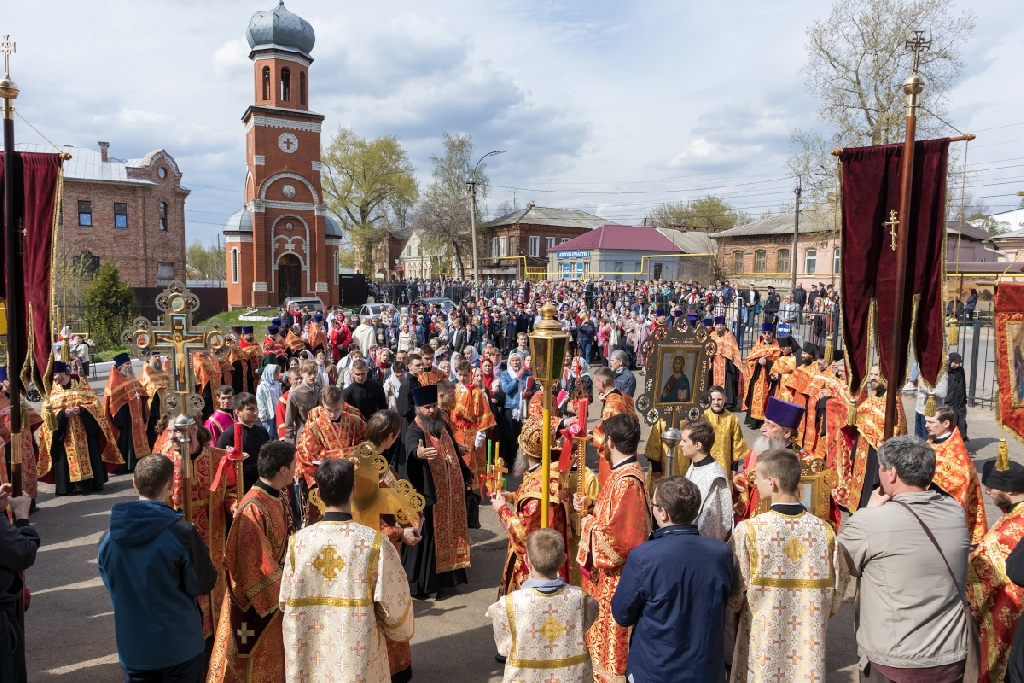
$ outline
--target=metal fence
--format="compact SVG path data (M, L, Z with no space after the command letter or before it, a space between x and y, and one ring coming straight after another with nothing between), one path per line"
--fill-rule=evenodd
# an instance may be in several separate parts
M973 319L960 319L957 343L949 347L949 351L959 353L963 360L968 406L993 408L995 399L998 380L995 363L995 336L994 319L991 303L986 310L976 310Z

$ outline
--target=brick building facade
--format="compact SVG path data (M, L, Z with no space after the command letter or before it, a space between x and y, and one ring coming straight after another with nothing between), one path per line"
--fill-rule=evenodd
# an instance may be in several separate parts
M274 9L253 15L246 33L254 66L254 102L244 113L247 170L244 208L232 215L225 224L228 294L229 306L274 307L289 297L320 297L326 306L338 303L340 227L329 215L324 204L320 178L320 132L324 116L308 109L310 94L309 70L315 37L312 26L286 9L282 3Z
M165 285L174 279L186 280L185 263L186 252L184 206L189 190L181 186L182 175L172 156L160 148L139 159L121 160L108 155L109 143L99 142L99 151L80 147L64 147L73 157L64 164L63 202L60 208L57 247L74 263L94 272L102 261L113 260L119 267L121 278L135 287L153 287ZM20 151L49 151L44 145L17 145Z
M583 211L538 207L531 203L522 210L496 219L485 224L480 232L478 257L481 277L500 279L518 279L523 277L525 268L542 272L548 267L549 251L553 252L561 244L611 222ZM472 256L468 255L467 270L472 269Z

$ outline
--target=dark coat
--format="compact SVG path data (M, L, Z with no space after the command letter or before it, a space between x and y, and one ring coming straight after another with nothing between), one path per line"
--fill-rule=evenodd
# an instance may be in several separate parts
M1019 620L1013 637L1012 644L1009 654L1005 679L1006 683L1024 683L1024 630L1020 626ZM1006 574L1011 581L1019 586L1024 587L1024 543L1018 543L1006 560Z
M723 644L727 602L732 587L733 573L732 552L726 544L718 540L701 537L695 525L675 525L653 531L651 540L630 551L611 604L612 614L618 625L634 627L630 645L627 673L638 682L677 683L702 683L722 680L725 665Z

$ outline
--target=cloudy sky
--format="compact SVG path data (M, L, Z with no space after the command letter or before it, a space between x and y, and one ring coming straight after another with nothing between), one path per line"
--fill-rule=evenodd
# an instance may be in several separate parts
M825 1L639 2L569 2L430 0L361 3L320 0L288 0L287 7L313 24L317 36L310 76L310 108L325 115L324 144L339 126L351 126L361 135L399 134L424 184L429 180L429 154L439 153L441 131L472 133L479 155L498 148L506 153L489 160L491 214L503 200L585 210L621 223L638 223L653 205L716 193L755 216L792 199L792 182L783 172L792 128L814 128L816 102L804 89L805 28L830 10ZM253 11L272 8L274 0L105 0L101 4L67 0L3 1L2 30L18 43L11 70L21 88L18 111L54 143L96 148L96 140L109 140L113 157L132 158L161 147L175 157L192 192L186 204L189 239L213 240L225 218L241 206L245 172L242 115L254 95L245 31ZM1014 208L1024 184L1024 88L1020 87L1024 57L1024 5L1017 0L974 2L978 30L966 52L967 74L950 99L953 125L980 134L967 159L976 172L972 191L996 211ZM18 120L18 141L43 142Z

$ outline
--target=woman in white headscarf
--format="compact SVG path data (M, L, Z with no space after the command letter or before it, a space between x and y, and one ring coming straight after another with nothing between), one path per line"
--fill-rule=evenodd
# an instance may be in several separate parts
M282 389L279 381L280 367L275 364L264 366L261 376L261 381L256 390L256 397L259 417L271 438L275 439L277 434L276 425L276 407L282 395Z

